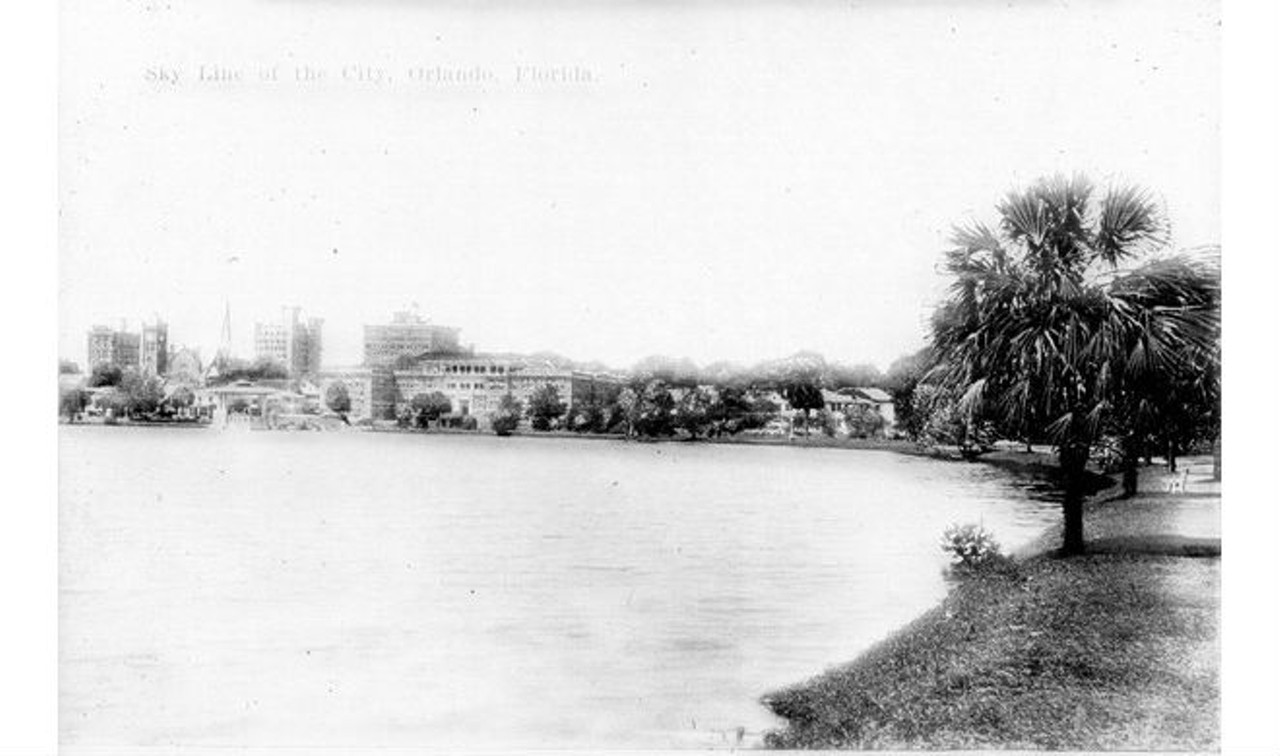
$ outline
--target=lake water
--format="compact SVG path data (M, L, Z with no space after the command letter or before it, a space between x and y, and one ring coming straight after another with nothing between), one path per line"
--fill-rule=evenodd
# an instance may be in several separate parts
M66 747L186 747L677 748L733 745L742 726L748 743L779 722L758 703L759 696L848 660L940 599L945 591L940 535L951 522L983 522L1009 548L1027 542L1059 518L1058 505L1030 498L1021 483L988 466L941 462L883 452L777 447L364 433L217 433L203 429L63 427L60 433L60 731Z

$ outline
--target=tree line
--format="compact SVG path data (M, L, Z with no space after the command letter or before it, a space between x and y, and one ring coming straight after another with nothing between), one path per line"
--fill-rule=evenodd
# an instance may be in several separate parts
M167 392L163 379L156 376L145 376L136 370L125 370L116 365L102 364L94 367L86 382L88 388L101 390L93 392L79 388L70 388L59 392L59 414L66 417L69 422L75 422L92 404L111 421L127 418L131 420L154 420L171 418L196 404L194 391L189 386L179 386Z
M642 361L618 382L595 381L570 404L554 384L536 387L525 404L508 393L490 418L494 431L508 436L526 420L533 431L566 431L618 435L634 438L715 438L763 428L782 414L782 400L804 416L795 424L807 433L811 425L832 435L842 419L825 411L824 389L884 380L874 368L855 371L829 365L818 353L804 352L745 369L723 363L711 370L699 370L691 361L652 357ZM440 391L417 394L397 413L400 427L425 429L462 422L452 414L450 398ZM884 429L884 420L873 410L862 408L843 420L855 435L874 436Z

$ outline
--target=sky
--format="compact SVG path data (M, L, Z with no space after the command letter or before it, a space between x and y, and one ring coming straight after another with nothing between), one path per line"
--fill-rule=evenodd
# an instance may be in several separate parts
M994 218L994 204L1008 191L1055 172L1081 172L1100 183L1135 183L1153 190L1169 217L1176 248L1219 243L1219 6L1214 2L668 2L557 0L526 9L507 2L228 0L224 2L67 0L61 11L59 353L83 364L89 326L164 318L172 341L214 353L226 305L230 305L235 349L249 355L253 322L277 319L286 304L323 319L326 366L359 363L362 328L412 304L435 322L455 326L481 351L552 351L623 367L651 354L751 363L807 348L836 361L879 365L924 345L928 315L946 287L937 267L953 224ZM451 70L480 81L439 82Z

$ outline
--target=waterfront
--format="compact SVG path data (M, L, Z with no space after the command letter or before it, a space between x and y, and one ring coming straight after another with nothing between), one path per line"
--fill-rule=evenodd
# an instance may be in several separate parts
M665 443L647 444L451 435L245 433L230 437L199 429L61 428L61 738L70 746L194 746L673 747L733 745L740 726L750 737L779 723L757 701L761 695L851 658L940 599L945 592L938 538L948 523L981 521L1013 549L1060 519L1058 505L1029 498L1021 483L985 465L953 464L885 452Z

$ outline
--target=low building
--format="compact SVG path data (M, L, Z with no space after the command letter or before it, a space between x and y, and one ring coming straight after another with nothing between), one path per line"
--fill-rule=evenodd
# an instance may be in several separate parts
M331 386L341 383L346 389L352 405L347 417L352 420L390 419L394 417L395 400L394 377L390 369L362 366L325 370L318 375L316 383L319 399L322 404Z
M844 413L851 409L858 400L849 394L823 389L822 392L824 407L827 411L835 413Z
M246 411L259 412L267 400L285 393L287 389L281 386L279 382L259 383L245 381L237 383L205 387L195 391L196 407L218 409L224 412Z
M557 389L561 400L570 408L586 403L610 401L616 395L621 383L616 377L561 367L545 361L533 360L518 355L481 354L449 357L423 357L414 367L394 370L395 406L407 406L419 394L442 393L449 399L454 414L475 416L485 419L497 410L502 399L509 393L527 408L535 391L549 384Z

